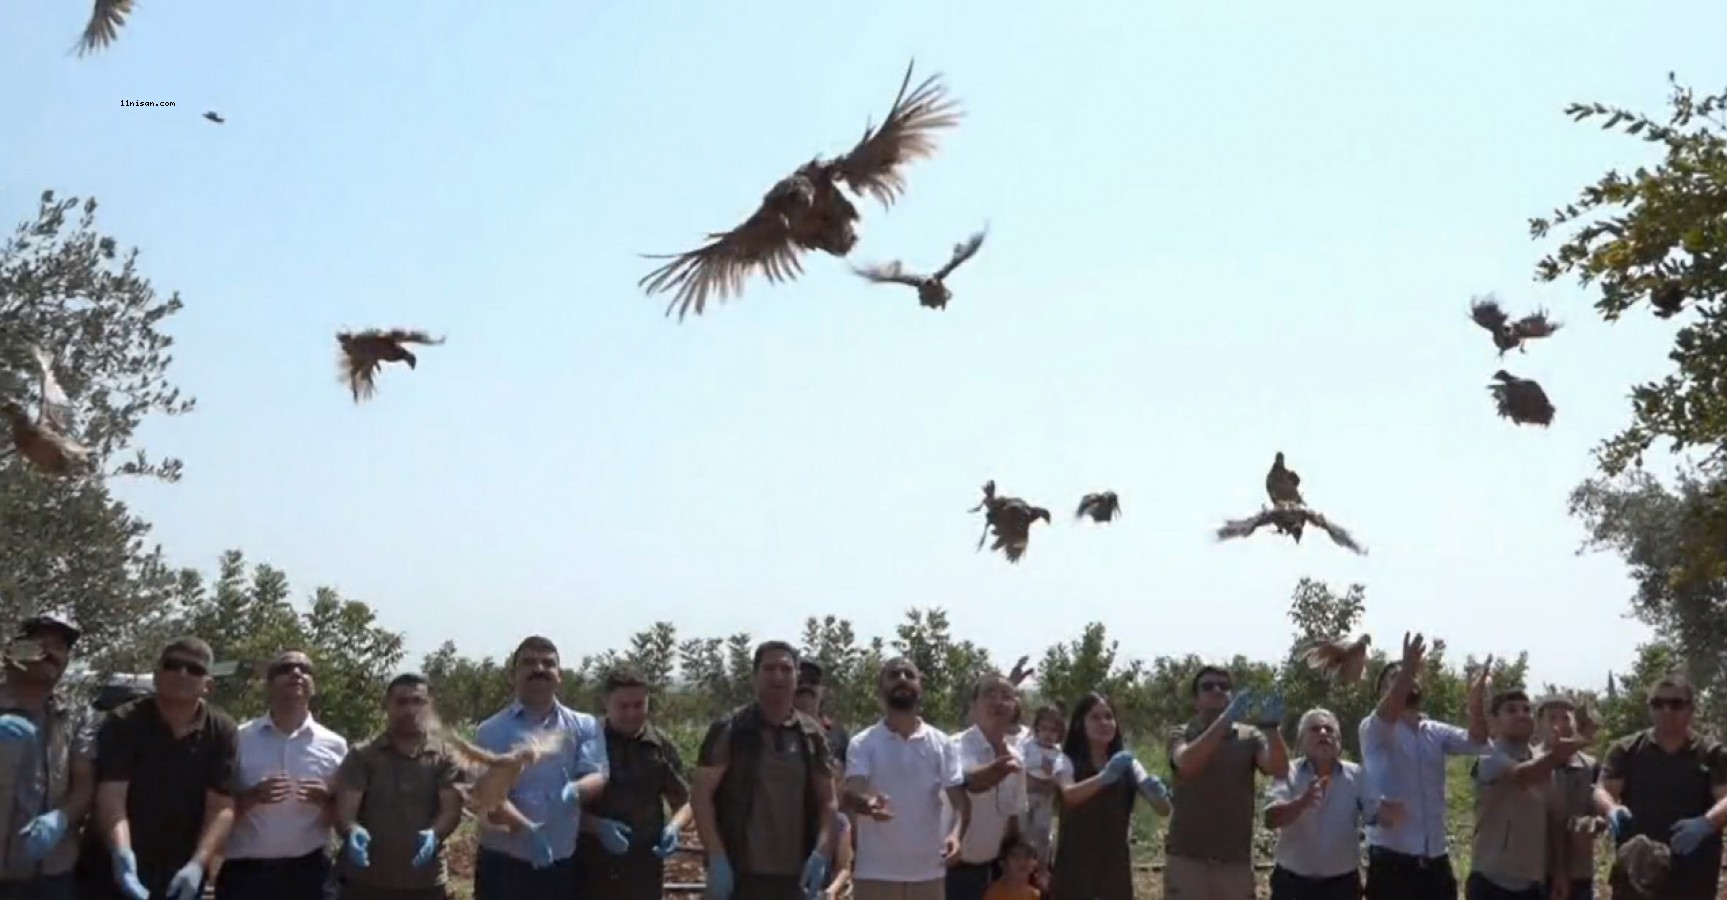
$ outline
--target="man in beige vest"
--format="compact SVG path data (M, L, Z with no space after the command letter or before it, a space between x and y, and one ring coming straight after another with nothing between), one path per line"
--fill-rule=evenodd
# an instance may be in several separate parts
M4 684L0 684L0 712L24 717L35 726L37 740L0 743L0 828L0 900L73 900L76 896L74 869L79 845L79 827L95 796L92 739L85 707L69 705L55 692L80 632L69 620L42 614L23 621L17 638L34 642L38 659L7 667Z
M1496 737L1488 743L1487 752L1471 766L1475 785L1475 833L1470 871L1465 886L1466 900L1547 900L1549 795L1554 771L1574 757L1584 744L1581 738L1556 736L1538 751L1531 748L1535 722L1530 700L1521 689L1498 692L1488 705Z

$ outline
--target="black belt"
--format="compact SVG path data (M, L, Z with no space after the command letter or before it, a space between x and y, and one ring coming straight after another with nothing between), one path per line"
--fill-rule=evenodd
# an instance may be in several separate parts
M1368 852L1370 860L1377 858L1390 863L1418 868L1443 867L1450 868L1448 853L1444 853L1434 856L1424 856L1405 853L1374 845L1369 845Z

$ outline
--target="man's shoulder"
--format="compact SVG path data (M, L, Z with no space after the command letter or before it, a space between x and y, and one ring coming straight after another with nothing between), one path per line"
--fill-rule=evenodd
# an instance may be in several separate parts
M519 708L516 704L512 703L484 719L476 727L476 742L493 739L501 735L508 738L508 732L515 728L516 714Z
M308 720L314 743L323 745L327 747L340 747L345 753L351 745L345 736L313 718Z

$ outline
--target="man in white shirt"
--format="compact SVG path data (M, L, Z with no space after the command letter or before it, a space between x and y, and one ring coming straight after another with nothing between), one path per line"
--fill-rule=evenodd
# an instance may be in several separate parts
M1299 721L1298 738L1304 755L1291 763L1289 778L1273 780L1264 816L1266 826L1278 834L1270 886L1272 900L1357 900L1361 895L1360 853L1362 824L1383 819L1388 824L1396 822L1402 808L1394 801L1382 803L1367 784L1364 771L1354 763L1341 759L1341 727L1334 713L1318 708L1306 712Z
M1017 691L1008 678L993 672L981 676L972 688L971 727L953 739L968 792L971 796L971 821L956 859L946 872L946 900L981 900L995 876L1005 840L1017 834L1019 817L1028 807L1023 757L1016 742L1007 733L1017 711Z
M911 661L899 657L883 664L877 686L886 709L884 718L854 737L848 750L844 795L845 808L858 815L854 872L854 900L943 900L947 862L956 857L970 826L971 806L956 747L944 733L924 722L918 714L922 691L920 672ZM953 826L944 829L942 807L944 793L955 813Z
M244 724L238 729L235 820L215 886L217 900L322 900L330 880L331 807L333 779L348 750L346 739L316 722L309 713L309 702L315 691L312 662L305 653L290 650L278 655L267 667L265 686L268 713Z

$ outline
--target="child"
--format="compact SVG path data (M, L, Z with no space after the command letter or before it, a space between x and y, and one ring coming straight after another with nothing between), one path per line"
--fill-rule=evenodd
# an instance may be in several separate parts
M1027 842L1010 838L1002 857L1002 876L990 885L984 896L984 900L1039 900L1041 892L1032 884L1032 877L1039 865L1034 849Z
M1064 772L1071 776L1072 765L1062 752L1061 747L1067 726L1066 718L1058 707L1045 705L1034 714L1028 740L1022 746L1023 762L1027 779L1028 807L1021 824L1021 833L1032 850L1036 861L1043 867L1049 866L1057 800L1058 776Z

